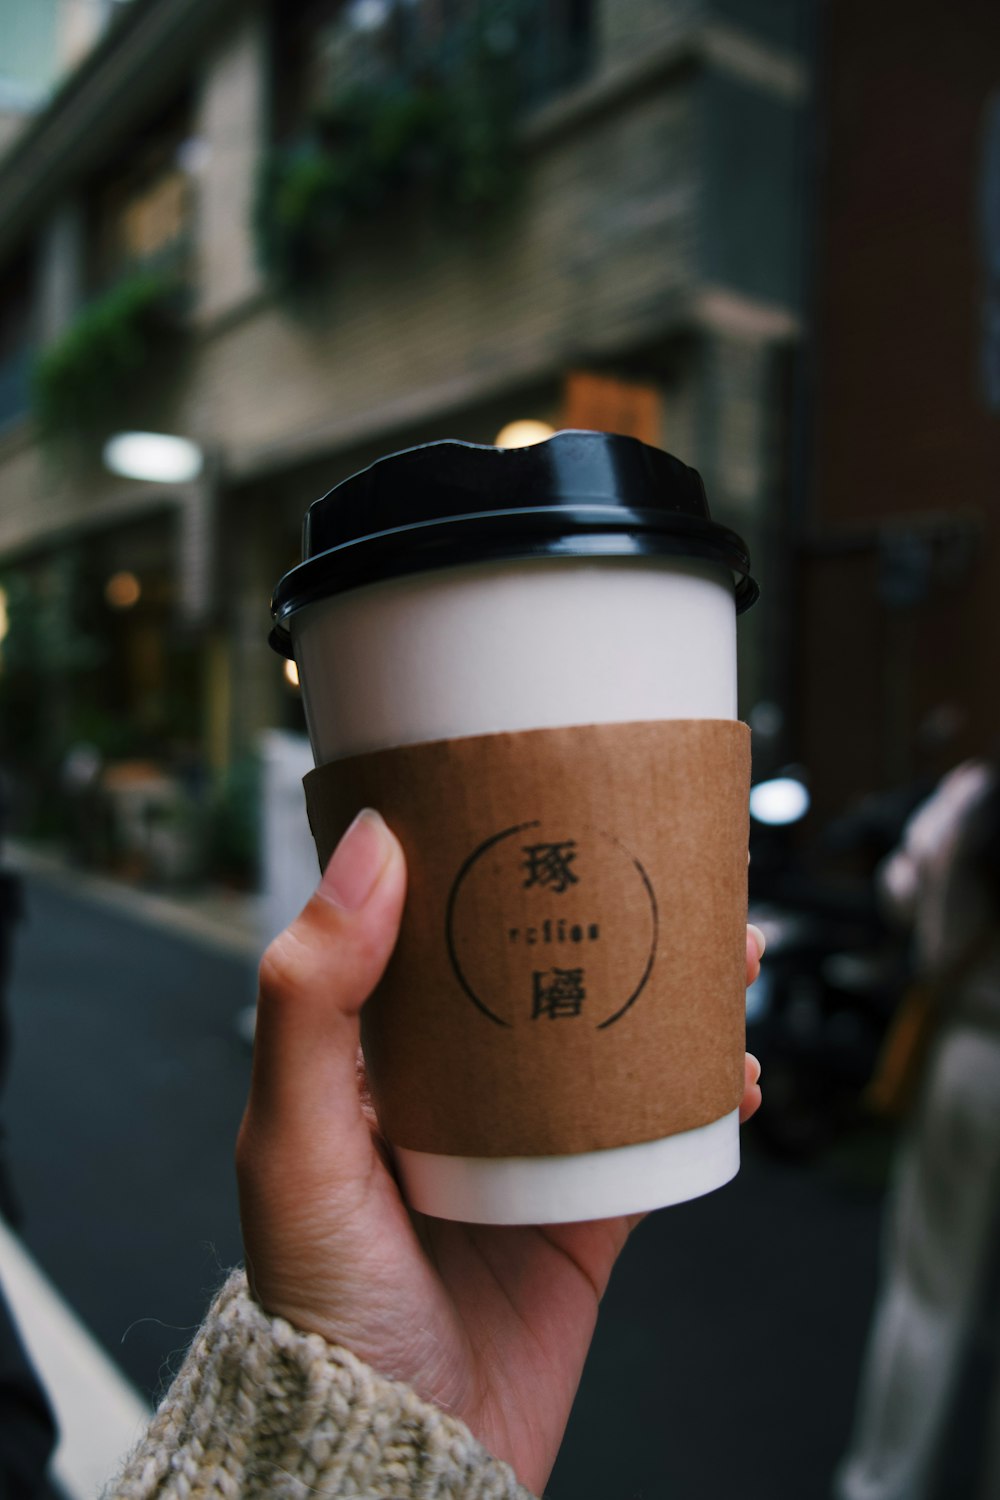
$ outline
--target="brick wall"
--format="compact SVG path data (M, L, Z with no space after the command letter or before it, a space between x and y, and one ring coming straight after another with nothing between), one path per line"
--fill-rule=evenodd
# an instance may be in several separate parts
M511 200L483 230L459 237L415 215L362 232L332 270L325 305L297 315L260 290L249 217L263 120L264 35L258 8L253 6L200 64L203 74L196 128L204 147L198 175L197 258L200 280L195 333L181 408L150 409L143 425L180 430L218 445L237 474L250 472L259 457L297 437L334 447L350 445L372 424L399 425L490 396L634 344L650 342L676 321L680 301L695 279L693 222L696 155L693 147L690 81L667 80L600 113L562 121L547 138L531 144ZM6 496L0 544L16 545L38 527L38 494L62 524L85 510L96 518L125 499L96 474L62 475L17 442L0 441L0 475ZM621 0L601 12L631 34L671 34L683 6ZM615 52L610 41L598 66Z
M611 67L641 58L671 35L680 35L686 27L700 22L706 9L706 0L618 0L605 0L597 6L597 37L602 63Z
M359 234L331 269L327 296L299 312L277 301L259 281L249 220L264 111L265 34L253 5L198 63L201 79L195 129L204 146L198 172L197 248L200 284L191 348L170 405L150 405L141 425L189 434L221 451L232 520L246 502L247 549L223 581L232 616L230 654L236 694L231 738L239 744L275 715L275 678L259 652L277 557L307 501L381 446L445 434L451 413L461 414L461 435L489 441L506 415L545 415L520 401L542 391L557 420L559 383L568 368L593 368L652 383L664 390L664 443L684 459L703 466L719 515L750 532L770 481L761 428L770 394L768 349L794 334L794 321L770 305L760 315L705 284L706 202L705 69L688 64L641 76L658 47L680 42L686 26L711 14L702 0L604 0L599 9L597 74L582 86L578 101L554 100L526 147L521 175L501 213L473 233L447 232L415 210ZM163 490L127 484L91 468L58 468L19 434L0 439L0 554L50 545L61 534L163 503ZM599 95L635 63L638 78L619 94ZM756 233L745 215L741 234Z
M208 323L262 289L249 227L259 158L264 145L267 117L264 17L260 6L248 5L212 57L205 71L195 125L202 155L197 172L198 200L197 218L199 318Z
M237 467L248 467L255 454L293 434L328 428L335 444L347 443L373 414L416 399L428 407L455 402L464 387L470 402L494 387L515 384L618 347L652 339L676 318L678 296L693 283L689 95L678 92L653 95L538 152L527 161L522 181L495 222L466 235L448 235L417 216L366 230L332 267L325 303L299 315L273 300L207 335L188 386L185 426L213 433Z

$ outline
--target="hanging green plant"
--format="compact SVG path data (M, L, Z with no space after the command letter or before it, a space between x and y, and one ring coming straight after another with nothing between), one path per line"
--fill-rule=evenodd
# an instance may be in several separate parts
M56 439L99 434L113 424L122 401L132 394L136 380L144 376L166 333L176 327L178 303L183 291L177 275L161 271L145 270L132 273L98 298L85 305L61 335L38 356L32 374L32 409L45 434Z
M516 97L511 68L505 57L480 51L469 50L458 65L425 64L416 75L357 85L340 93L314 116L305 135L293 144L275 151L264 161L255 208L255 228L259 257L265 270L287 289L311 282L328 267L353 227L380 218L389 205L409 196L429 201L443 216L459 221L510 198L514 181Z

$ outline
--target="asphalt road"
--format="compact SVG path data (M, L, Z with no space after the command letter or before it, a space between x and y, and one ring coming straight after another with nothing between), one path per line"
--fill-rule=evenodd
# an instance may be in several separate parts
M20 935L11 998L16 1045L5 1111L13 1172L25 1214L25 1243L77 1312L143 1394L155 1401L225 1271L241 1257L231 1155L248 1079L249 1056L236 1037L232 1020L253 991L253 965L33 880L28 889L30 921ZM878 1154L858 1143L814 1169L777 1164L757 1149L750 1131L738 1181L708 1198L655 1215L638 1230L616 1269L563 1449L547 1493L555 1500L732 1500L827 1500L830 1473L847 1435L855 1381L875 1286L882 1176ZM973 1369L941 1494L955 1500L971 1495L979 1367Z
M249 1055L233 1034L233 1016L252 995L253 966L84 900L77 900L36 881L27 883L28 922L19 935L10 1000L15 1042L5 1110L12 1175L24 1210L24 1240L47 1274L144 1395L154 1395L200 1319L209 1294L242 1255L231 1156L249 1076Z

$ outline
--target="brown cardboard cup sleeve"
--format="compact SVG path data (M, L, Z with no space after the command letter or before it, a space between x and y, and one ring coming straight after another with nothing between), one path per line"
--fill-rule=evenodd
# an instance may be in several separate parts
M400 839L408 861L408 895L399 941L383 980L363 1011L363 1043L376 1109L388 1140L401 1147L449 1156L506 1157L574 1154L658 1139L711 1123L739 1106L744 1080L745 938L750 753L748 727L732 720L674 720L531 730L420 743L343 759L316 769L304 778L309 816L322 865L360 808L376 807Z

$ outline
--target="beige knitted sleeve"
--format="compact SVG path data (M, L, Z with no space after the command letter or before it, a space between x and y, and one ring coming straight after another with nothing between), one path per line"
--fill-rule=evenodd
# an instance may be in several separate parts
M259 1500L313 1500L317 1496L399 1500L532 1500L508 1466L490 1456L461 1422L417 1397L406 1385L382 1377L351 1354L262 1311L249 1295L244 1273L234 1273L213 1306L143 1440L127 1461L122 1475L105 1493L104 1500L196 1500Z

